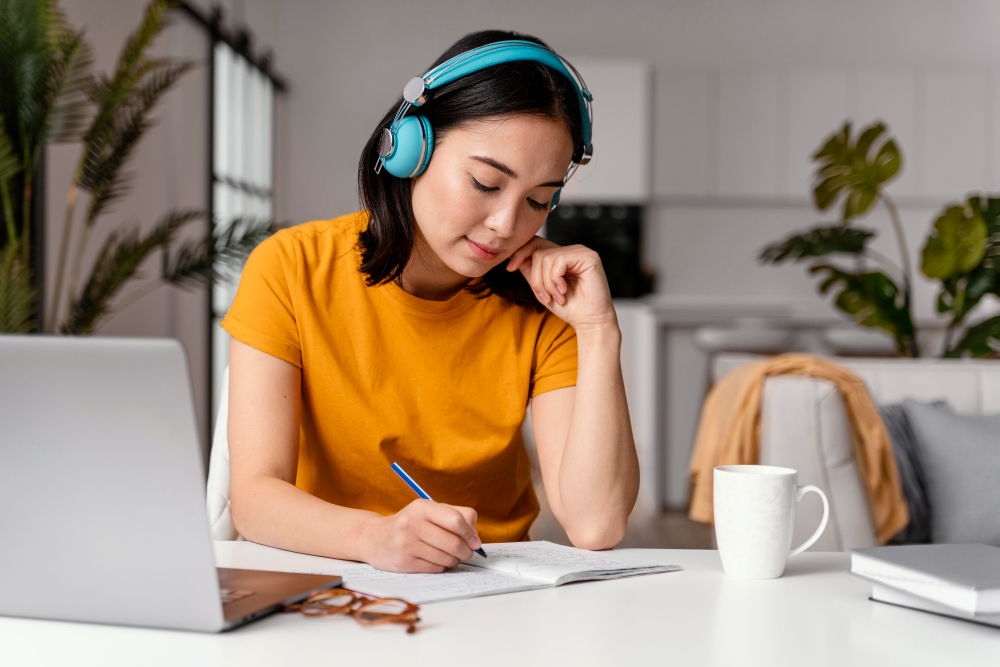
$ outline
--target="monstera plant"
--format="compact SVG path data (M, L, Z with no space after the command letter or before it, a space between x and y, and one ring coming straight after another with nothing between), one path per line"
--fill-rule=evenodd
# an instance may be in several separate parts
M150 57L147 52L154 39L164 28L172 3L168 0L154 0L147 5L140 27L128 37L111 75L91 74L92 54L82 31L73 29L52 0L0 0L0 253L0 333L25 333L37 330L42 319L39 292L30 263L30 227L33 184L42 151L49 142L79 143L82 149L69 186L56 270L54 293L44 320L44 331L87 335L128 303L163 285L208 284L225 277L226 268L242 262L253 247L275 229L272 222L243 218L213 225L214 233L180 243L177 238L183 226L208 217L208 212L191 209L166 211L151 227L123 226L106 234L89 269L84 264L85 252L94 240L98 219L127 194L134 175L126 168L139 142L153 122L152 112L160 98L193 66L190 62ZM159 276L123 300L116 299L123 286L136 277L140 264L156 250L167 254ZM81 218L75 247L68 265L75 218Z
M821 225L764 248L759 260L776 265L786 261L809 261L809 272L820 276L820 293L835 292L835 306L863 326L882 330L892 337L901 356L920 357L934 336L944 335L943 357L997 356L1000 351L1000 315L970 325L966 317L987 294L1000 295L1000 199L972 195L963 203L948 204L933 224L922 251L920 269L925 276L940 282L936 311L943 316L943 325L919 332L912 315L913 270L898 209L884 187L901 172L903 162L898 147L881 122L870 125L853 138L850 123L845 123L841 130L829 138L812 157L817 164L813 192L815 206L822 212L842 201L839 223ZM899 262L895 262L869 247L877 232L852 224L879 204L886 208L898 242ZM836 257L855 258L850 267L833 261Z

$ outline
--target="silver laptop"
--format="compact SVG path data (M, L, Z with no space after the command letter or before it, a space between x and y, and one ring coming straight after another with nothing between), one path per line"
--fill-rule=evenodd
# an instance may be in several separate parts
M340 577L216 569L205 503L205 480L186 358L182 346L175 340L0 335L0 615L206 631L226 630L300 600L313 591L339 585Z

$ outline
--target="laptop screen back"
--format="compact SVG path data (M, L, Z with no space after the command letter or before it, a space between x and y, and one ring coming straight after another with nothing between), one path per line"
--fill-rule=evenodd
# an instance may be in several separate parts
M181 346L176 340L16 336L0 336L0 592L0 614L6 615L212 631L223 627L219 588L205 507L205 482L186 358Z

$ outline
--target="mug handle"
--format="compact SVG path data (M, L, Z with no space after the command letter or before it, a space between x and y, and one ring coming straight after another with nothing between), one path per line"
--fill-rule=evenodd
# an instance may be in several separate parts
M811 491L817 493L822 499L824 508L821 522L818 528L812 536L801 545L791 551L788 557L790 558L799 554L814 544L822 534L827 525L829 513L829 507L827 498L822 490L812 484L798 487L796 494L796 503L800 501L806 493Z

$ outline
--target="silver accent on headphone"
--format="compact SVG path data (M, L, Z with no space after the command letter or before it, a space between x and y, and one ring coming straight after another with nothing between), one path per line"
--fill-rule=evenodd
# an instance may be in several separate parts
M399 108L393 120L388 127L383 129L378 146L378 151L379 159L376 164L374 169L376 174L380 173L385 161L386 157L391 154L394 146L394 136L393 132L397 129L402 118L411 105L409 102L404 101Z
M405 101L415 106L420 106L428 100L426 93L427 87L422 77L414 77L404 86L402 96Z
M388 128L384 128L381 135L378 146L378 155L382 158L386 158L391 154L394 147L394 137L392 131Z

